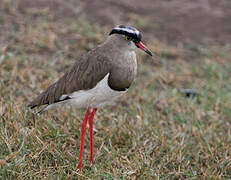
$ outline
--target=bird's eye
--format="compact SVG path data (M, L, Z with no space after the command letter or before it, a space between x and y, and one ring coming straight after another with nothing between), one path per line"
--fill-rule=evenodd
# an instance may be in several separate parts
M133 39L131 37L127 36L125 36L125 38L127 41L131 41Z

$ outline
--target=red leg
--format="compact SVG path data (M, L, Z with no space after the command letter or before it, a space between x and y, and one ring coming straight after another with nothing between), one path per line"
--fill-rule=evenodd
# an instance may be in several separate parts
M85 116L84 121L82 122L81 137L81 141L80 154L79 163L78 167L81 172L82 166L83 153L84 147L85 135L87 123L88 118L90 109L88 108L86 113Z
M94 156L93 153L93 128L94 116L97 110L97 108L94 108L89 119L90 134L90 153L91 151L90 158L90 163L94 164L93 163Z

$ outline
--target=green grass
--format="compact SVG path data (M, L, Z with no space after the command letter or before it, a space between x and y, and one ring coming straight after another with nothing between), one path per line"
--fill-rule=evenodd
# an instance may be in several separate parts
M77 168L80 143L80 134L81 124L84 114L84 110L64 109L49 112L41 116L34 115L25 105L50 84L60 77L65 70L72 65L76 58L85 52L104 40L111 27L101 27L91 23L83 16L76 20L68 19L61 21L54 21L47 16L41 15L35 17L29 12L23 15L23 22L17 19L0 20L3 30L5 25L12 27L10 31L2 31L4 35L4 45L0 46L0 92L0 179L72 179L76 178L91 179L218 179L231 179L231 133L230 129L231 117L231 65L228 58L231 54L230 47L193 47L193 51L200 51L200 56L190 61L185 61L182 54L182 49L161 44L152 39L148 42L152 51L162 56L162 65L154 65L159 60L149 59L145 55L138 51L138 61L139 69L137 79L125 96L120 99L116 106L103 108L98 111L94 125L95 151L95 162L92 167L89 163L89 137L87 133L83 165L83 174L79 173ZM196 99L188 99L178 90L181 88L189 88L197 90L200 94ZM2 12L9 13L3 6ZM151 44L160 45L156 48ZM14 13L21 13L14 9ZM172 61L170 57L176 57Z

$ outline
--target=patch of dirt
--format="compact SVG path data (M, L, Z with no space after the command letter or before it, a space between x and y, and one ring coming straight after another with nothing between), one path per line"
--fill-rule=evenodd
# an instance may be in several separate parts
M231 42L231 25L230 21L231 17L231 0L172 0L146 0L142 1L138 0L116 0L118 1L110 0L71 0L66 1L58 0L38 0L34 1L28 0L21 0L20 9L31 8L43 8L48 7L50 11L54 12L56 18L58 19L66 17L73 17L81 14L85 14L92 20L97 23L104 25L113 26L117 24L138 24L140 29L148 36L154 36L160 40L168 43L175 44L179 42L188 43L224 44Z

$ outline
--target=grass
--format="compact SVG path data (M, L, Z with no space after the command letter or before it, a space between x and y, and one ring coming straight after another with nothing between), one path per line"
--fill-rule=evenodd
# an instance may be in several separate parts
M59 21L54 21L51 13L44 11L40 14L30 11L23 14L15 8L10 9L6 6L0 6L3 16L1 23L2 43L0 47L0 92L0 179L7 179L110 179L231 179L231 131L230 127L231 119L231 80L230 47L205 47L193 45L179 48L160 43L155 39L150 39L148 43L150 49L160 55L162 60L149 59L143 53L138 52L138 61L139 69L137 79L125 96L121 98L115 107L108 107L101 109L97 113L94 125L95 129L95 163L91 167L89 163L89 137L87 133L83 165L83 174L79 173L77 168L80 143L80 132L81 124L84 114L84 110L64 109L49 112L39 117L24 106L34 97L62 75L80 55L104 40L110 27L101 27L88 21L87 17L81 16L74 20L70 18ZM178 90L182 88L189 88L197 90L201 95L196 98L187 98ZM184 53L190 51L198 55L186 60ZM19 16L12 17L12 13ZM156 64L159 60L161 64ZM9 31L5 30L10 27Z

